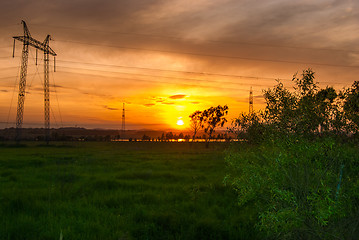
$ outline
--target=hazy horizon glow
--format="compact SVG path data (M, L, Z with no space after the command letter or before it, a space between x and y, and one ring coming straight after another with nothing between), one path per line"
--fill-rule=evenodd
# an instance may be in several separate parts
M188 129L188 116L194 111L225 104L229 106L229 122L241 112L247 112L249 90L252 85L254 96L254 110L264 108L262 90L274 86L278 78L290 87L292 75L309 67L314 70L321 87L333 86L338 90L349 86L356 80L359 73L359 31L357 25L359 18L359 2L350 0L291 1L281 0L263 0L254 2L247 0L201 0L197 1L179 0L168 1L150 0L136 0L106 1L90 0L45 2L36 0L29 2L16 0L0 2L0 128L15 126L17 96L22 44L16 43L15 58L12 58L12 37L22 35L21 18L26 21L33 37L42 41L48 33L54 38L49 44L57 53L56 72L50 74L51 92L51 127L75 126L93 128L109 128L120 129L123 103L126 107L126 129ZM38 66L35 65L35 50L30 48L24 119L24 127L43 127L43 92L42 88L43 74L42 57L39 53ZM176 124L180 118L184 125Z

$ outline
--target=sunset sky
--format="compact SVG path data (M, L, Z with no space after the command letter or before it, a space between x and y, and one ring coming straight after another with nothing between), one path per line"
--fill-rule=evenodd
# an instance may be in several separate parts
M21 20L25 20L33 38L43 41L48 33L52 36L51 47L58 55L56 59L56 72L50 72L51 96L51 127L121 128L122 104L126 104L126 129L184 129L188 127L188 116L196 110L203 110L211 106L228 104L229 108L229 120L248 110L249 89L252 85L254 96L254 110L264 108L262 90L274 86L279 78L290 88L292 75L309 67L314 70L321 87L333 86L337 89L350 86L359 77L359 2L352 0L261 0L257 1L245 0L109 0L83 0L41 1L7 0L0 3L0 128L15 127L15 122L22 44L16 41L15 58L12 58L13 36L23 36ZM30 47L24 119L24 127L43 127L43 56L39 51L38 66L35 66L35 50ZM177 125L178 120L185 122L182 126Z

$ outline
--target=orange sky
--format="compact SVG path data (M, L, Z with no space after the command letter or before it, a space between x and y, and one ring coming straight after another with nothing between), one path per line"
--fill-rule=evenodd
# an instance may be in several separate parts
M184 129L188 127L188 116L196 110L202 110L212 106L228 104L229 108L229 121L243 111L247 111L249 90L252 85L254 93L254 110L263 109L262 89L274 86L279 77L287 86L291 86L292 75L310 66L317 74L317 79L322 87L329 85L339 89L350 86L359 74L359 32L357 24L359 19L359 2L348 0L334 1L264 0L260 1L210 0L189 1L183 0L161 1L157 0L87 1L66 1L50 2L36 1L26 2L15 0L10 2L2 1L0 7L0 128L13 127L15 122L19 72L22 44L16 43L15 59L11 57L12 53L13 36L22 35L21 18L26 21L33 37L42 41L48 33L54 38L49 44L57 53L56 72L50 74L51 92L51 127L62 127L75 126L93 128L121 128L122 102L126 103L126 129L162 129L175 128ZM43 93L42 87L43 75L42 54L38 58L39 65L35 67L35 49L30 49L24 119L24 127L43 127ZM176 124L179 118L184 121L183 127Z

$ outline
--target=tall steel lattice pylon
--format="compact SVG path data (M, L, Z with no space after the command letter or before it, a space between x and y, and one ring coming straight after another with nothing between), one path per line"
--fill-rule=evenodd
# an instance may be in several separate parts
M21 139L21 134L23 119L26 84L27 69L28 57L29 45L44 52L44 102L45 124L45 139L48 144L50 137L50 109L49 86L49 55L56 56L56 53L50 48L49 43L51 38L48 34L44 41L45 42L41 42L33 38L32 38L25 21L22 21L23 26L24 30L24 36L19 36L13 37L14 39L13 58L15 51L15 40L23 42L23 46L21 68L20 78L19 85L19 90L17 110L16 121L16 140L18 143Z
M123 140L125 137L125 103L123 103L122 116L122 130L121 128L122 132L121 137Z
M250 90L249 99L249 114L253 114L253 91L251 86Z

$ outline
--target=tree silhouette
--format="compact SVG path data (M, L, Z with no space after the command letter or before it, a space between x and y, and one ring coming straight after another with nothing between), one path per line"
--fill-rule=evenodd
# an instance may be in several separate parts
M198 118L200 123L201 128L205 130L203 131L207 134L208 138L206 138L206 146L208 147L209 142L212 138L214 132L217 127L223 127L223 126L227 121L226 116L228 113L228 106L226 105L223 106L219 105L216 107L211 107L201 112L198 111L194 113L196 117L198 114Z
M192 142L195 141L196 136L198 132L201 128L201 122L200 117L202 113L201 111L196 111L190 115L190 121L189 126L193 134L192 137Z

